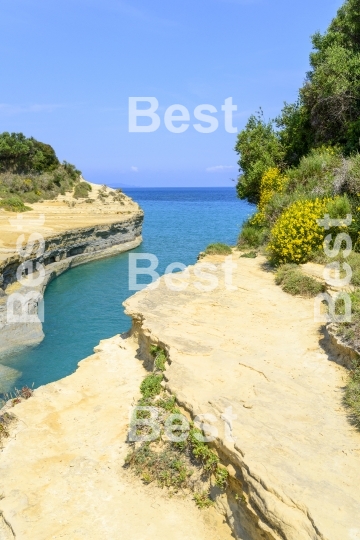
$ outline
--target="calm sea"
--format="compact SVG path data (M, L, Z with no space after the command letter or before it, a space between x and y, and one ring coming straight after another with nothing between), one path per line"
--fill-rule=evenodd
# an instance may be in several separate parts
M11 354L0 356L0 393L33 383L35 387L63 378L76 370L78 361L90 355L100 340L128 330L130 326L130 319L124 315L122 303L131 293L128 287L128 252L115 257L93 262L68 271L50 284L45 294L45 321L44 326L45 338L40 345L23 349ZM167 265L173 262L180 262L186 265L195 263L197 256L209 243L216 242L235 244L243 221L254 211L252 206L236 198L235 188L174 188L130 189L123 190L141 205L145 212L143 232L144 243L132 252L155 254L159 261L158 272L163 273Z

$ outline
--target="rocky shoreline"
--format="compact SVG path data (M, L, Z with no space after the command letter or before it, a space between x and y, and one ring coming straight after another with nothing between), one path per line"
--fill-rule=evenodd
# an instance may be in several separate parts
M35 291L43 295L48 284L66 270L91 261L115 255L134 248L142 243L142 235L143 211L129 198L123 195L123 208L117 204L97 203L96 199L89 199L94 203L61 201L48 201L47 205L41 205L42 214L38 205L33 205L36 212L25 215L24 222L20 221L20 227L14 219L14 214L3 212L0 217L0 233L8 234L7 243L0 248L0 352L8 351L15 347L39 343L44 338L41 322L8 322L8 299L13 293L25 295L30 291ZM41 284L30 287L20 284L17 279L17 272L20 265L27 261L44 266L45 274ZM44 251L40 256L36 255L37 243L32 252L24 257L15 251L16 240L23 234L24 228L26 237L34 232L43 234L45 245ZM39 302L33 301L28 312L36 316ZM42 215L44 224L40 226L36 224ZM93 185L94 198L99 188ZM20 306L16 306L15 313L20 310ZM26 219L31 220L26 225Z

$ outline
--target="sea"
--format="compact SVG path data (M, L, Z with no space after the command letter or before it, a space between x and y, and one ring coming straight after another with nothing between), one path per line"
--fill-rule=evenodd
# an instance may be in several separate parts
M23 348L0 356L0 394L11 392L26 385L36 387L58 380L74 372L80 360L92 354L94 347L102 340L127 331L131 325L131 320L124 313L122 302L135 292L129 289L129 253L152 254L152 260L158 263L156 270L161 276L169 264L176 262L186 265L194 264L199 253L211 243L220 242L235 245L243 222L254 212L254 207L236 197L235 187L219 188L123 188L124 192L138 202L145 212L143 231L143 243L132 251L77 267L68 271L49 284L45 294L45 319L43 327L46 338L38 345ZM146 284L149 279L145 276L138 276L138 282ZM149 266L150 261L139 261L138 266Z

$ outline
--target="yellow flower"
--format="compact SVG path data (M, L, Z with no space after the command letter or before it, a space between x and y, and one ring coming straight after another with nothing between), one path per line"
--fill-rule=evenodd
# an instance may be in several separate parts
M280 262L289 262L302 263L308 260L310 253L320 249L325 235L325 230L317 224L317 220L323 218L330 199L317 199L313 200L304 200L296 201L283 212L276 222L271 232L271 237L268 249L271 253L273 258Z

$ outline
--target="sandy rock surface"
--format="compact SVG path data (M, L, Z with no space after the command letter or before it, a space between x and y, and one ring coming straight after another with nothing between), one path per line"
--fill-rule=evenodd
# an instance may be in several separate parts
M200 511L190 498L168 498L166 490L144 486L138 478L134 478L123 466L128 447L126 441L130 407L139 396L139 386L146 373L140 361L135 358L136 348L132 342L118 336L100 343L95 354L82 362L76 373L60 381L36 390L35 396L10 410L19 417L11 436L0 455L0 492L4 496L0 503L0 540L102 540L106 539L151 540L231 540L230 530L215 509Z
M139 213L140 209L138 204L124 194L121 201L114 201L112 195L116 191L108 187L105 193L106 197L102 200L98 199L102 186L90 183L92 190L89 194L88 199L74 199L71 192L54 200L47 200L33 204L25 203L34 210L18 214L0 209L0 263L14 252L18 238L23 232L30 233L35 232L40 233L46 238L72 229L83 228L95 225L107 225L111 223L129 219L129 215ZM92 201L91 203L85 201Z
M34 300L22 307L18 301L25 301L28 294L38 293L42 295L50 281L70 268L101 258L113 256L135 248L142 243L142 232L143 212L137 203L123 193L104 186L91 184L92 188L88 199L74 199L71 192L54 200L41 202L31 205L34 210L18 214L0 209L0 352L9 351L19 346L37 344L44 338L41 321L29 323L8 316L16 311L19 318L22 311L34 315L38 313L38 300ZM12 369L0 365L0 392L7 392L17 374ZM23 263L28 260L33 262L26 268L34 271L29 279L25 279ZM44 239L44 248L39 250L38 238ZM44 276L37 275L36 268L46 272ZM28 251L22 251L28 242L30 246ZM16 306L12 302L16 294L18 298ZM31 249L31 239L34 243Z
M126 311L135 321L135 329L145 351L148 343L159 341L169 352L171 364L166 371L167 386L194 415L213 414L218 431L217 446L223 454L225 461L234 467L233 473L243 491L247 503L239 506L232 500L223 501L223 505L240 538L284 538L288 540L360 540L360 434L350 424L342 404L343 390L347 377L345 369L334 362L324 348L319 324L314 322L314 301L291 297L274 284L274 275L267 269L263 258L241 259L234 253L233 260L238 264L232 280L237 290L228 290L225 286L220 257L206 257L205 262L215 264L220 283L212 292L201 292L193 285L197 281L207 286L210 282L194 277L194 266L188 269L191 277L177 274L177 285L189 282L187 289L180 292L168 290L163 277L157 289L141 291L126 301ZM230 407L231 418L227 421L223 416ZM225 426L232 429L230 439L226 433Z
M288 296L277 285L263 258L243 259L234 251L233 291L224 282L221 257L212 257L200 262L213 263L212 272L220 277L219 286L211 292L197 289L194 282L206 283L200 276L194 277L194 267L189 267L187 274L177 274L172 280L178 285L190 282L183 291L168 290L162 277L157 288L141 291L126 301L126 310L134 320L132 337L117 337L101 342L95 355L83 361L75 374L36 390L34 397L12 409L18 418L0 456L0 513L0 540L10 540L14 538L43 540L61 538L75 540L103 538L225 540L232 538L223 516L230 522L234 536L240 540L360 540L360 434L349 422L341 401L348 372L327 351L319 325L313 321L313 301ZM168 351L170 363L165 372L166 386L193 415L212 414L211 422L218 430L214 444L230 474L229 489L224 493L214 493L217 508L201 513L189 497L168 499L165 491L152 486L146 487L123 468L130 405L135 404L145 371L138 357L147 358L150 343L158 343Z

